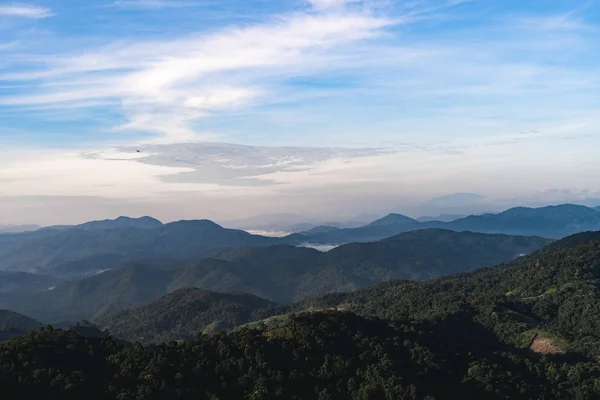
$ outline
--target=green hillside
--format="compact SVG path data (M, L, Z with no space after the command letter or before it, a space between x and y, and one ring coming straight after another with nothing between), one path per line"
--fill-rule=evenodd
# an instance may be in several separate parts
M340 306L365 316L376 316L390 320L406 318L417 321L429 321L467 314L503 341L518 347L530 347L536 339L545 339L565 353L576 352L592 357L600 356L600 232L578 234L554 243L528 256L520 258L509 264L424 282L390 281L354 293L329 295L299 303L276 312L285 313L307 309Z
M268 301L249 294L219 293L209 292L198 289L181 289L164 296L150 304L122 312L102 322L109 331L116 336L131 341L159 342L172 340L191 339L203 332L208 332L232 329L253 319L255 310L272 307L274 303Z

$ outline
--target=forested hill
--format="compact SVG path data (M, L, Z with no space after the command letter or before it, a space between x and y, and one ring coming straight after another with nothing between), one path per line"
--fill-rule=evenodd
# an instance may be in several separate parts
M556 242L525 257L520 258L509 264L424 282L392 281L350 294L333 294L296 304L282 312L300 311L309 308L323 308L339 306L366 316L371 315L389 319L435 320L466 313L500 339L516 347L527 347L545 344L553 351L564 353L576 352L592 357L600 357L600 231L575 235Z
M571 359L562 355L539 356L531 352L506 345L466 314L460 313L439 321L397 321L392 324L382 320L365 318L349 313L328 312L294 316L287 323L267 331L243 329L229 334L206 335L178 344L174 342L160 345L123 347L108 338L83 337L72 331L45 329L0 345L0 391L6 399L36 398L70 400L157 399L227 400L231 399L318 400L475 399L596 399L600 394L600 369L595 361Z
M204 291L199 289L190 288L178 290L162 297L158 300L145 306L122 312L117 315L102 322L103 326L116 336L130 341L161 342L172 340L192 339L202 332L206 333L223 330L229 330L253 320L255 311L274 307L275 303L248 294L238 293L217 293Z
M16 336L22 335L31 330L37 329L41 327L42 323L28 317L9 310L0 310L0 342L7 340Z
M406 233L377 243L351 244L337 248L327 253L286 245L237 249L211 252L210 257L183 264L176 263L161 269L149 268L142 264L131 264L119 270L109 271L93 277L60 285L52 290L30 295L0 299L0 305L48 322L85 319L95 320L113 315L125 308L146 304L165 294L179 289L193 287L215 292L245 292L277 302L286 303L330 292L351 291L393 278L412 279L427 279L508 261L546 245L551 241L542 238L479 234L438 230L425 230Z

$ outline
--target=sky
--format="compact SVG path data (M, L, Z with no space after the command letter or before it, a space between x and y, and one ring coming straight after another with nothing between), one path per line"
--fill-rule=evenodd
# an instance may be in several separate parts
M280 0L43 0L16 3L0 0L0 224L38 223L42 225L81 222L89 219L149 215L165 220L208 218L224 221L260 214L292 212L331 220L366 213L402 212L414 216L447 212L485 212L517 205L538 205L571 202L600 206L600 40L600 2L571 0Z

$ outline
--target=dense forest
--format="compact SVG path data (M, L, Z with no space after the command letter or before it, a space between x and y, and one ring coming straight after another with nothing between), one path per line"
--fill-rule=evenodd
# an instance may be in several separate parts
M162 342L172 340L191 339L200 333L229 330L256 319L260 310L274 308L276 304L253 295L241 293L214 293L192 288L178 290L162 297L158 300L147 305L132 309L126 310L114 316L101 321L100 324L116 336L132 341L155 342Z
M474 319L504 341L518 347L530 347L536 340L548 343L558 352L565 353L575 352L594 358L600 356L600 293L598 281L600 277L600 232L579 234L563 239L525 257L520 258L511 263L424 282L390 281L351 294L333 294L312 299L279 309L279 313L288 313L309 308L342 307L365 316L376 316L387 319L409 318L416 321L433 320L461 313L471 313Z
M120 399L390 399L467 398L471 399L596 398L600 395L600 369L595 361L578 360L562 355L537 356L533 353L506 345L466 314L459 314L433 322L389 321L362 317L346 312L326 312L294 316L285 324L269 330L244 329L228 334L202 335L193 340L146 346L120 346L109 338L88 338L71 331L45 328L0 345L0 389L5 398Z

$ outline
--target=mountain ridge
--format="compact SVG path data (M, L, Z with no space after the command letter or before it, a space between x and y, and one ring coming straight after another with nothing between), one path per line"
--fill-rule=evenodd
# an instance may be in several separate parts
M319 232L311 234L303 233L308 236L311 242L326 244L336 244L352 242L367 242L379 240L404 232L429 228L447 229L461 232L466 231L485 233L495 233L515 235L538 236L558 239L584 231L600 229L600 214L597 210L584 206L569 204L536 208L515 207L500 213L492 214L473 215L447 222L441 221L432 221L420 222L416 220L400 219L400 223L387 223L376 225L368 225L363 227L326 232Z
M269 246L214 250L199 259L159 268L130 262L125 268L110 271L81 280L58 285L52 290L31 295L0 299L0 305L46 321L87 319L93 320L116 313L122 309L150 302L169 292L188 287L197 287L208 291L227 292L245 292L277 302L287 303L305 298L330 292L354 291L388 279L426 279L508 261L546 245L551 241L542 238L457 232L434 229L404 233L380 242L348 244L325 253L312 249L284 244Z

